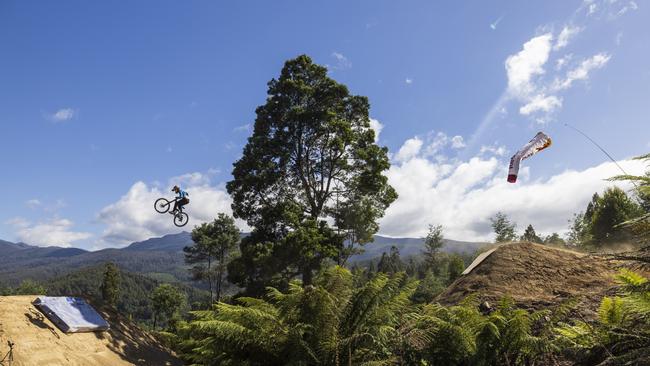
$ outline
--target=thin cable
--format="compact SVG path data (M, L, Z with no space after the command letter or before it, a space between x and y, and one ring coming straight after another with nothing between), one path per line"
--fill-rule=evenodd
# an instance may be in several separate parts
M567 123L564 123L564 125L571 128L579 133L585 137L590 141L604 153L625 175L629 175L618 163L610 154L595 141L583 132L580 130L572 126Z

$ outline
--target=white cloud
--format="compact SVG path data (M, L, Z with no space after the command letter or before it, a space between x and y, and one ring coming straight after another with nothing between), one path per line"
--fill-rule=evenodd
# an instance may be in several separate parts
M67 121L73 118L77 115L77 113L74 109L70 108L63 108L47 116L48 118L54 122L62 122Z
M553 35L549 33L534 37L525 43L521 51L508 57L505 62L505 66L508 79L508 97L521 103L519 110L520 114L531 117L539 123L544 123L552 119L551 114L562 107L563 101L561 97L557 95L560 91L570 88L575 81L588 79L589 74L592 70L604 67L612 56L605 53L600 53L582 61L577 67L568 71L564 77L546 75L545 65L549 59L552 50L558 50L566 46L572 37L583 29L579 27L569 25L564 27L560 33L554 46L552 47ZM573 54L566 54L555 61L555 70L560 71L568 65L572 58Z
M547 33L531 39L523 45L523 49L516 54L510 56L506 59L505 64L508 80L508 90L513 96L520 97L524 97L531 93L536 87L532 84L532 78L545 72L543 67L549 58L553 37L551 33Z
M556 70L558 70L558 71L562 69L570 62L573 57L573 54L568 54L556 60Z
M385 235L414 237L425 235L428 224L442 224L449 238L461 240L493 240L492 230L488 219L499 211L504 212L519 224L519 230L531 223L539 233L548 234L553 232L566 233L567 221L575 213L583 210L594 192L601 192L606 186L617 185L628 188L627 184L610 182L603 180L619 173L618 168L612 163L605 163L579 171L568 170L546 179L530 180L530 170L527 165L520 170L521 179L517 184L506 183L508 163L495 157L475 157L465 161L438 163L417 154L392 166L387 174L390 184L397 189L399 197L389 208L381 222L380 232ZM620 161L621 166L632 174L642 173L646 168L640 161Z
M404 142L404 143L399 150L395 158L398 161L405 161L411 159L417 155L420 151L424 142L416 136Z
M587 80L591 71L597 69L604 67L608 62L610 60L611 56L605 53L600 53L595 55L590 58L583 60L580 65L573 69L567 72L566 78L564 80L556 82L555 87L560 90L570 88L574 81L581 80Z
M233 131L238 132L248 132L252 131L252 126L250 123L246 123L248 124L241 125L234 128Z
M465 147L466 145L462 136L456 135L457 136L453 136L451 140L451 147L455 149L459 149Z
M406 78L405 81L405 83L410 85L411 84L413 83L413 79L409 78Z
M629 1L625 6L618 11L617 15L620 16L628 12L629 11L633 11L638 9L638 6L636 2L634 1Z
M490 154L500 157L504 156L507 152L507 151L506 147L502 145L501 146L494 144L496 145L485 145L481 146L480 150L479 155Z
M379 142L379 137L382 130L383 130L384 126L381 122L376 119L370 118L370 128L374 130L375 134L375 143Z
M423 152L423 156L430 157L434 156L438 153L443 149L448 146L450 139L445 133L441 132L434 133L430 132L427 137L427 144Z
M192 230L193 226L205 222L212 221L219 212L231 213L230 205L231 201L223 185L213 186L210 181L210 174L196 173L191 173L170 179L168 185L161 189L156 185L149 185L140 181L133 184L126 194L114 203L103 208L98 215L98 220L106 226L101 239L95 247L119 246L156 236L179 232L183 230ZM154 211L153 205L156 199L162 197L171 198L175 195L169 191L173 185L179 185L190 194L190 204L186 206L186 211L190 217L188 226L181 228L174 227L171 214L160 214ZM244 223L238 222L240 228L244 229Z
M536 95L526 104L520 108L519 112L523 115L529 115L533 113L543 111L541 112L549 113L553 111L562 106L562 100L555 96L546 96L539 94L541 95Z
M337 62L335 66L331 68L341 70L349 69L353 66L351 62L346 56L341 53L337 52L334 52L330 55L335 58Z
M568 25L564 27L561 31L553 48L556 51L563 48L567 46L570 40L582 30L580 27Z
M31 199L27 201L25 203L28 208L33 209L37 208L42 204L40 200L36 199Z
M583 4L587 5L587 15L589 16L595 13L598 9L598 5L591 0L585 0Z
M19 241L32 245L41 246L51 246L70 247L74 242L92 237L92 233L74 231L70 229L75 225L72 221L66 219L54 218L47 221L37 223L33 223L23 218L18 217L6 222L10 225L14 227L16 236Z

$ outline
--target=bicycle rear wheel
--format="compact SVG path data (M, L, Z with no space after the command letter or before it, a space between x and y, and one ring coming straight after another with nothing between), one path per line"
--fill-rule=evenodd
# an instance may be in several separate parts
M169 211L171 204L170 206L170 201L164 198L160 198L155 201L154 206L155 210L159 213L165 213Z
M182 212L175 215L174 216L174 225L178 227L182 227L185 226L188 222L189 220L189 216L184 212Z

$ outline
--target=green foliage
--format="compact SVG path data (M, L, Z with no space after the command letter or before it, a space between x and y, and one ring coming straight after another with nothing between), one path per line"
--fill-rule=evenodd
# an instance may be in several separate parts
M551 352L551 345L548 339L533 335L532 325L548 313L544 312L529 313L525 310L515 308L512 300L505 298L500 304L497 310L488 316L481 326L477 339L477 351L474 359L476 365L525 365L533 363L536 358Z
M489 315L481 314L473 297L456 306L447 307L436 304L417 305L410 301L418 296L419 282L408 279L404 272L391 275L380 273L367 280L360 281L349 271L340 267L332 267L315 276L314 285L304 287L297 281L291 282L285 292L270 287L265 299L239 298L237 304L218 303L213 310L193 312L194 319L180 325L176 342L178 351L187 361L197 365L392 365L396 364L421 365L502 365L529 365L552 351L547 336L532 334L546 312L531 313L514 307L513 303L505 300L496 311ZM424 279L436 279L430 271Z
M589 323L581 320L575 321L571 324L560 324L555 330L558 337L556 342L562 349L573 350L577 354L590 355L593 363L598 363L606 359L608 365L630 364L629 355L637 355L637 357L650 357L647 351L650 346L650 286L648 286L648 279L635 272L624 269L615 277L620 287L620 296L603 298L599 308L597 322Z
M378 263L377 267L377 271L388 274L394 274L402 271L406 268L400 257L399 251L397 247L391 246L389 255L385 251L382 255Z
M543 244L560 245L566 245L566 244L565 240L560 237L559 234L554 232L550 235L546 236L543 241Z
M627 311L644 320L649 327L650 325L650 281L646 278L637 273L624 269L622 269L616 277L617 282L621 285L621 291L624 295L621 299L622 302Z
M577 246L584 246L588 245L591 241L591 237L590 228L591 222L585 218L585 214L581 212L580 213L574 214L572 219L569 222L569 231L567 239L569 243L573 244Z
M245 219L254 232L240 243L241 257L232 261L228 268L229 279L247 289L248 294L261 294L268 284L287 289L289 280L298 274L302 276L304 286L311 284L314 274L328 258L342 264L353 251L352 247L367 243L378 229L377 222L397 196L384 174L390 165L386 149L375 144L375 133L370 126L368 101L366 97L351 95L345 86L328 77L326 68L313 63L309 57L302 55L285 63L279 78L269 81L267 103L257 108L254 131L243 151L242 157L234 163L233 178L226 186L233 199L232 209L235 217Z
M420 282L416 290L411 299L415 304L424 304L429 303L433 301L435 297L443 291L445 287L445 281L434 275L433 271L428 271L424 277Z
M439 267L440 261L440 251L444 244L443 228L442 225L429 225L429 230L424 243L425 247L423 251L426 263L435 271Z
M494 217L490 218L491 224L492 222L492 227L496 235L495 240L498 243L514 241L517 237L515 230L516 224L510 221L510 219L503 212L498 212Z
M119 296L120 279L120 275L118 267L112 262L105 263L105 269L102 281L100 286L100 290L102 295L102 299L106 305L111 307L115 307L117 303Z
M160 282L144 276L120 270L119 295L115 308L121 314L147 326L151 326L153 316L151 294ZM93 303L99 304L103 302L100 287L106 266L101 265L82 269L48 281L46 291L47 296L75 296L84 298ZM195 288L180 284L174 284L178 289L187 295L190 303L197 304L194 308L204 308L209 302L209 294L205 291L199 290Z
M210 295L211 304L214 300L214 293L216 296L216 301L220 301L222 293L222 289L226 270L226 266L233 256L233 252L240 240L240 234L239 230L236 226L233 218L223 213L219 213L216 219L210 223L204 223L194 228L192 232L192 238L194 244L183 249L186 263L193 265L190 270L193 280L205 280L208 284Z
M542 239L537 235L532 225L530 223L521 237L521 240L524 241L535 243L543 243Z
M173 320L187 300L184 294L175 287L169 284L161 284L152 293L151 297L153 305L154 321L154 329L156 329L157 324L165 322L173 326Z
M627 194L621 189L616 187L612 187L605 190L602 196L594 194L584 213L575 214L570 226L569 241L578 245L592 247L601 247L622 242L629 241L632 237L633 230L630 230L625 224L638 217L642 214L643 210L639 205L629 198ZM650 234L650 224L647 231Z
M460 277L465 268L465 264L463 260L460 256L456 254L452 254L449 258L448 271L448 280L450 284L459 277Z
M602 245L610 243L624 241L630 238L629 233L618 225L641 214L639 206L629 198L625 192L619 188L613 187L606 190L594 210L591 220L591 230L594 241L597 245Z
M604 297L601 302L600 306L598 310L598 318L601 323L608 326L617 326L621 324L623 320L623 312L622 299L618 297Z
M26 279L21 282L19 286L12 291L12 295L42 295L46 293L45 288L39 283L30 279Z
M302 287L299 282L292 282L287 292L269 289L268 300L249 298L239 298L237 306L219 303L214 311L194 312L196 319L184 325L181 330L181 350L189 361L199 364L251 365L312 364L363 364L371 362L390 361L396 357L394 350L404 343L415 342L417 332L411 332L400 328L410 310L410 297L417 286L417 282L409 281L403 272L390 276L380 273L358 288L354 288L352 273L340 267L333 267L320 274L315 280L314 286Z

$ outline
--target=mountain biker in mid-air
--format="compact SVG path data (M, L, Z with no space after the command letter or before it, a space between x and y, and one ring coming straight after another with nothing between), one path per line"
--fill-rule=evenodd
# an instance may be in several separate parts
M185 191L180 189L179 187L175 185L172 189L172 192L176 193L178 196L176 197L173 209L171 213L174 214L178 211L176 210L181 210L183 206L189 203L189 197L188 199L189 194Z

